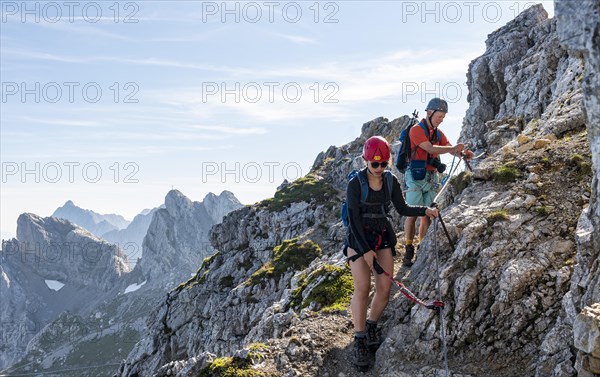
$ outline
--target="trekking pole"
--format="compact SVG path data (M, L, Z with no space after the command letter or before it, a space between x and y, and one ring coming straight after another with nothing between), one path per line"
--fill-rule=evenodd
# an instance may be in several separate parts
M455 246L443 220L442 218L441 211L438 210L438 218L444 232L446 236L453 251L455 250ZM439 208L437 203L434 198L434 202L431 205L431 207L435 208ZM436 241L437 243L437 238Z
M451 238L443 220L441 214L441 212L439 212L438 218L445 234L453 251L455 250L455 246ZM439 199L446 188L449 182L449 179L448 179L437 194L431 204L431 207L439 209L437 204ZM458 163L457 166L458 168ZM450 174L452 173L451 171Z
M441 279L439 263L439 254L437 238L437 222L434 221L434 246L436 257L437 283L437 289L438 301L442 301L441 288ZM445 332L444 323L444 317L442 313L440 307L439 312L440 330L442 341L444 361L445 371L445 376L448 377L449 370L448 363L447 348ZM441 216L440 218L440 224L441 222Z
M455 246L451 238L443 220L441 214L442 213L438 211L438 218L444 232L448 240L452 250L454 251L455 250ZM433 202L432 206L437 208L437 204ZM436 241L437 243L437 238Z
M373 266L375 270L378 274L383 274L387 277L400 288L400 292L406 297L412 301L429 309L434 310L439 310L443 309L445 304L440 300L435 300L430 303L427 303L420 299L409 290L404 284L397 280L393 278L393 276L384 270L378 262L375 259L373 262Z

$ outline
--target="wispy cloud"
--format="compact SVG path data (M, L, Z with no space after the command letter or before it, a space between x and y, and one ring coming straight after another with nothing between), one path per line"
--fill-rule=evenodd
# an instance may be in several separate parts
M302 44L300 45L309 44L314 44L318 43L314 39L302 36L294 35L279 33L274 33L274 35L285 39L297 44Z
M226 134L231 135L262 135L267 133L267 129L260 127L251 127L247 128L241 127L219 126L212 126L197 125L191 127L198 130L204 130L217 132Z
M88 35L96 37L106 38L116 40L130 42L135 42L140 41L133 38L128 37L123 34L110 32L99 27L92 26L82 18L74 18L72 23L67 17L63 17L60 22L53 23L45 22L36 23L36 25L53 30L63 31L72 35ZM107 22L110 26L114 25L114 19L104 17L98 21L101 22Z
M3 49L5 55L15 55L31 59L48 60L73 63L109 62L147 66L155 66L196 70L221 73L229 76L225 77L223 81L245 79L246 82L284 79L295 80L325 80L333 82L372 82L378 86L382 83L393 83L399 80L406 81L443 80L459 71L464 75L470 60L464 56L458 56L456 52L440 50L425 50L414 52L398 51L376 58L366 58L362 56L341 59L337 61L322 62L314 65L252 68L241 66L233 66L202 64L153 57L133 58L117 56L91 56L81 57L64 55L20 49Z
M225 87L229 90L247 83L277 82L274 92L274 102L269 99L270 88L263 86L260 101L250 101L229 95L222 99L221 93L209 96L203 95L203 87L186 87L147 93L148 97L160 104L177 107L183 115L209 122L226 116L233 120L244 120L248 123L309 119L345 120L356 114L357 106L376 103L404 102L411 98L423 103L423 93L442 92L453 94L457 91L463 91L457 95L467 95L464 85L464 75L470 59L451 51L439 51L424 50L413 52L400 50L378 57L359 58L325 62L311 66L266 68L262 71L239 68L246 73L243 80L238 79L237 68L231 68L235 74L226 78ZM286 100L282 94L282 88L290 82L302 89L301 99L296 104ZM425 59L439 55L441 59Z
M101 127L104 125L95 121L82 120L66 119L55 119L57 118L50 119L46 119L34 118L25 116L20 119L26 122L52 125L63 126L86 127Z
M117 56L76 56L28 50L24 49L14 49L8 48L3 50L3 55L7 56L11 55L24 58L31 60L40 60L61 62L68 63L78 63L111 62L125 64L148 66L159 66L173 68L181 68L225 73L238 76L251 75L261 71L239 67L233 67L199 64L151 57L137 58L132 58Z
M139 143L143 141L160 141L165 143L172 142L213 141L226 139L228 136L206 133L202 133L191 131L187 132L177 131L164 131L142 130L140 131L106 131L86 134L86 139L101 140L117 140L130 143Z
M129 144L121 146L113 146L107 145L100 148L80 148L65 146L58 151L54 150L50 151L39 151L23 153L11 153L10 158L17 161L52 161L59 162L63 160L74 160L81 161L85 159L98 161L103 160L109 160L117 158L137 158L141 159L148 156L153 156L172 155L181 152L200 152L230 149L232 145L220 144L218 146L210 145L172 145L161 143L149 145Z

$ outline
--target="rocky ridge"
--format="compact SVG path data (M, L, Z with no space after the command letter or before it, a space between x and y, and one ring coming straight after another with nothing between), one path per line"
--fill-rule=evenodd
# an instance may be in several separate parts
M176 285L188 279L197 269L205 258L213 254L214 250L208 239L208 233L212 226L221 220L225 213L242 206L231 193L225 191L219 196L212 194L207 195L204 202L193 202L177 190L170 190L165 199L165 208L158 209L154 215L142 245L144 257L139 264L139 268L144 278L150 281L159 281L163 284Z
M100 214L90 210L83 209L77 206L69 199L62 207L57 208L51 216L68 220L73 223L82 227L98 237L102 237L106 233L126 228L129 224L129 221L125 220L122 216L113 214Z
M598 71L583 71L584 61L564 48L557 32L557 19L549 20L542 6L534 6L488 37L486 54L472 62L468 75L470 103L461 138L479 150L487 150L489 156L478 164L472 174L465 172L452 181L443 213L457 249L452 250L442 233L432 228L422 243L416 263L408 274L401 270L398 275L420 298L435 299L437 282L436 248L440 255L441 291L446 307L441 315L414 305L395 292L381 322L385 339L367 376L430 376L442 374L440 320L444 320L452 374L458 376L573 376L597 355L593 340L575 343L582 351L574 364L573 331L581 333L593 328L596 309L586 310L575 328L571 320L597 292L597 221L585 214L598 210L597 150L589 148L600 132L596 120L583 117L583 104L594 92L581 87ZM339 298L332 293L342 291L348 275L340 252L345 232L338 218L337 204L341 201L348 171L362 166L360 148L365 139L377 133L394 141L408 116L390 122L381 117L365 124L360 137L343 147L332 147L318 156L309 175L281 188L272 199L235 211L211 231L210 240L219 253L205 261L194 277L173 291L150 316L147 333L119 369L118 376L211 375L224 366L244 371L248 375L289 376L359 376L349 364L351 333L348 313L344 309L349 295ZM588 8L569 9L579 15L588 15ZM304 255L298 262L292 255Z
M63 219L49 217L44 218L31 214L23 214L18 218L17 239L3 242L0 269L0 294L3 304L0 310L0 318L3 325L3 338L1 366L9 365L22 355L27 345L34 335L46 324L56 319L63 311L79 311L85 307L84 301L89 301L89 297L99 296L110 292L124 275L130 271L124 256L118 248L104 242L82 228L78 227ZM57 292L49 288L48 280L64 285Z
M557 0L555 5L558 22L558 31L562 44L574 55L582 59L585 67L582 81L583 101L583 111L587 120L588 137L591 148L592 162L595 174L591 183L591 198L589 208L582 213L577 229L578 247L577 260L569 292L563 299L564 314L559 321L559 328L566 328L566 334L570 336L572 330L577 352L575 367L580 377L591 377L600 373L600 314L597 309L600 298L600 150L600 83L597 78L600 72L600 1L585 0L578 4L564 0ZM579 313L574 319L574 313Z
M119 245L108 243L66 220L51 217L43 219L35 215L25 214L19 218L16 239L3 243L0 271L0 295L7 304L0 313L3 324L15 324L15 326L3 326L3 339L14 340L15 347L3 346L2 368L10 365L6 373L30 373L36 370L75 376L108 376L146 331L145 318L169 290L188 278L205 257L214 252L207 239L208 231L225 212L241 205L231 193L225 192L219 196L211 195L207 203L193 202L178 191L171 191L166 196L164 208L157 209L144 244L146 249L143 261L131 272ZM52 291L43 280L55 281L66 284L56 292Z
M131 267L134 268L138 260L142 258L142 246L143 240L147 232L153 217L154 212L159 209L157 207L146 212L136 215L125 229L113 230L102 234L102 238L111 243L119 245L126 255Z

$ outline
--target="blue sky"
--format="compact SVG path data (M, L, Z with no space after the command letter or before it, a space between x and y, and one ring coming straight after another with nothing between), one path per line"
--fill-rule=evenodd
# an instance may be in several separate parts
M195 201L210 192L232 191L246 205L271 196L284 178L293 179L308 172L317 154L332 145L342 145L358 137L363 123L382 115L390 120L423 108L431 97L443 96L450 100L450 111L442 127L454 143L458 137L467 105L466 74L469 62L484 53L486 37L532 3L528 1L475 2L417 1L308 1L236 2L166 1L26 2L1 0L0 67L2 97L0 102L1 220L2 239L15 234L17 216L25 211L47 216L69 199L82 207L102 213L118 213L130 219L144 209L160 205L173 186ZM553 2L542 2L552 18Z

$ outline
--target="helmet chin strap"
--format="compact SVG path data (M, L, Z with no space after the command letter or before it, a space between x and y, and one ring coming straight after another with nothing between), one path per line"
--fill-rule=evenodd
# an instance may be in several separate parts
M434 110L428 118L427 118L429 122L429 126L430 124L432 128L436 129L437 127L434 126L432 119L433 116L437 110Z

